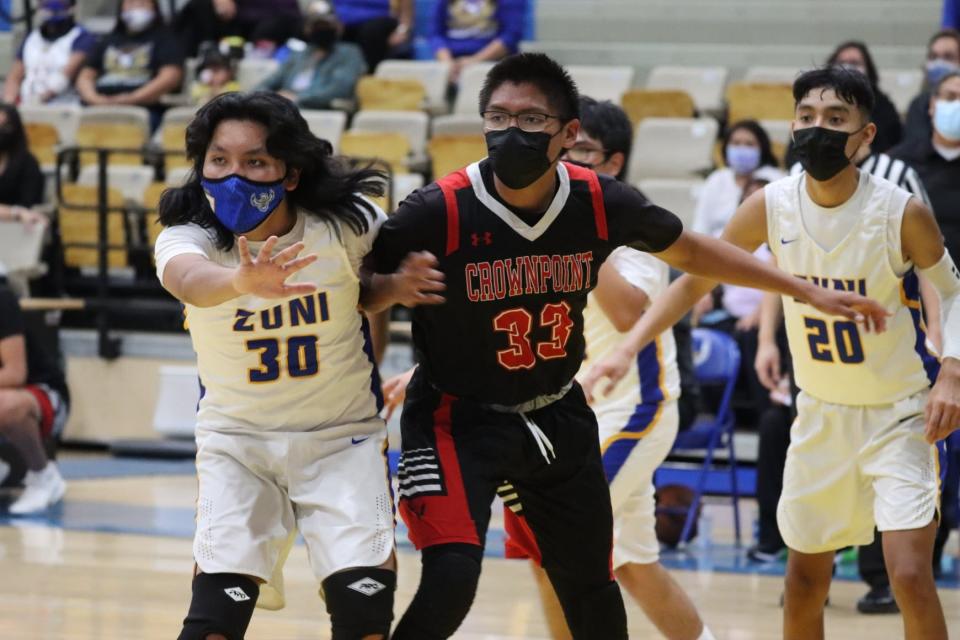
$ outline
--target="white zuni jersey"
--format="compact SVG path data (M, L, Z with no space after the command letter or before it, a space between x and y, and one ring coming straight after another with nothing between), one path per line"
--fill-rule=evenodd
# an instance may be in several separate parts
M220 431L245 430L309 431L323 429L333 437L375 431L383 426L378 416L382 400L366 322L358 309L360 261L370 248L385 214L378 209L378 218L361 237L342 224L342 242L328 223L300 212L292 232L282 236L273 253L302 240L306 247L301 255L317 254L318 260L290 278L289 282L314 282L318 288L313 294L286 299L267 299L246 295L213 307L201 308L185 304L186 320L197 356L202 396L198 408L198 428ZM229 268L239 264L239 250L219 251L208 232L195 224L165 228L156 243L157 269L161 282L167 262L176 255L198 254ZM255 256L263 242L250 242L251 253Z
M878 302L891 313L884 334L869 333L852 321L824 314L812 306L784 296L784 316L798 386L813 397L827 402L846 405L879 405L893 403L931 385L939 367L937 356L927 350L917 276L912 264L902 261L901 222L910 194L892 183L861 171L857 191L846 203L834 209L817 208L805 192L805 174L788 177L765 186L769 245L781 269L820 286L857 292ZM825 225L853 213L856 221L831 250L825 250L808 231L810 223L820 220Z
M600 422L608 412L618 413L625 409L630 412L638 404L655 404L668 400L676 400L680 394L680 383L673 332L670 328L639 352L635 364L609 395L598 399L592 406ZM646 293L651 300L656 300L669 286L669 268L667 264L649 254L626 247L620 247L611 254L607 262L628 282ZM606 316L591 292L584 313L584 327L587 355L580 373L586 373L590 366L608 356L622 342L623 336Z

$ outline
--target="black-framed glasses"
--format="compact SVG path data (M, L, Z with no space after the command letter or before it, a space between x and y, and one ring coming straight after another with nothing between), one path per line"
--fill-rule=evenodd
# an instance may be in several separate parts
M565 158L571 161L594 166L602 164L607 161L612 153L603 148L580 146L575 146L565 151Z
M542 132L546 127L551 119L559 119L559 117L547 114L531 112L519 113L512 113L496 110L488 110L481 113L483 119L484 127L489 130L496 131L504 130L510 127L512 121L516 121L518 127L524 132Z

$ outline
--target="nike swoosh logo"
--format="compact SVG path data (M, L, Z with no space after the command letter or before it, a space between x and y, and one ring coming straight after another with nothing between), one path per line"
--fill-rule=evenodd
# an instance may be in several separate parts
M782 236L780 240L782 245L786 245L794 242L799 238L795 238L790 240L785 240Z
M361 438L351 438L351 442L354 446L355 445L359 444L369 439L369 436Z

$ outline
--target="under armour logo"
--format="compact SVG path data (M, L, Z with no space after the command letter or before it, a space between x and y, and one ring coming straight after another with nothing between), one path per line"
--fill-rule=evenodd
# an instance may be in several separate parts
M238 585L237 587L227 588L223 591L232 599L236 602L241 602L246 601L251 599Z
M478 247L481 242L486 246L490 246L492 243L492 233L488 231L481 234L475 233L471 233L471 242L474 247Z
M367 596L371 596L386 588L385 585L371 578L367 577L359 580L349 585L348 588Z
M272 191L266 191L259 194L252 194L250 198L250 204L261 212L266 212L275 197L275 193Z

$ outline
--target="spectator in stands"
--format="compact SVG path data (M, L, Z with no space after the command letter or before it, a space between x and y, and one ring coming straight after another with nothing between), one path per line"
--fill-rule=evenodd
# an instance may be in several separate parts
M236 81L233 60L216 50L211 50L206 53L198 66L196 82L191 86L191 96L195 104L202 104L222 93L240 90L240 84Z
M197 55L201 42L218 41L227 36L240 36L249 41L255 41L267 35L278 48L290 38L295 37L300 33L302 17L298 0L189 0L174 19L175 30L179 35L186 54L192 57Z
M516 52L523 33L528 0L438 0L433 23L431 44L436 59L452 62L450 81L456 83L463 68L477 62L494 61Z
M361 50L355 44L339 42L342 27L329 3L321 0L312 3L308 9L304 31L304 38L308 44L305 50L292 53L279 69L261 83L257 89L277 92L304 108L315 109L328 109L334 100L351 99L354 95L356 83L367 70Z
M927 106L933 125L931 134L925 139L909 138L889 152L892 157L900 159L915 169L927 192L934 212L945 239L946 246L951 255L960 255L960 71L954 71L943 77L935 87Z
M369 71L373 72L381 61L386 58L410 58L412 53L411 41L414 13L413 0L333 0L335 11L344 28L342 39L356 44L362 48Z
M17 220L25 222L35 222L41 219L38 215L28 209L42 203L44 192L44 178L38 162L28 149L24 128L16 107L9 104L0 104L0 220Z
M871 146L874 152L881 153L898 144L902 137L902 125L899 113L894 105L887 95L879 89L879 76L873 59L867 47L863 42L855 41L848 41L839 45L827 60L827 64L837 65L856 70L864 75L869 79L876 101L872 116L872 120L877 128L877 134Z
M91 105L134 105L150 109L152 130L159 124L164 108L161 104L161 97L177 90L182 82L184 58L178 40L165 24L157 0L121 0L118 5L118 14L114 29L103 40L87 61L77 80L77 89L84 103Z
M932 136L932 129L929 108L932 90L946 74L960 70L960 33L956 29L946 28L932 36L928 43L924 88L911 102L907 112L904 130L904 139L927 140Z
M4 91L4 102L25 104L75 103L80 101L72 85L82 65L96 44L95 37L74 21L74 0L43 0L35 17L39 26L29 32L18 50L15 60L7 76Z
M27 467L23 493L8 509L12 515L24 515L44 511L64 497L66 486L55 462L48 458L44 441L58 436L66 421L69 398L64 375L56 355L48 353L28 330L16 297L4 278L0 276L0 436L7 440Z

